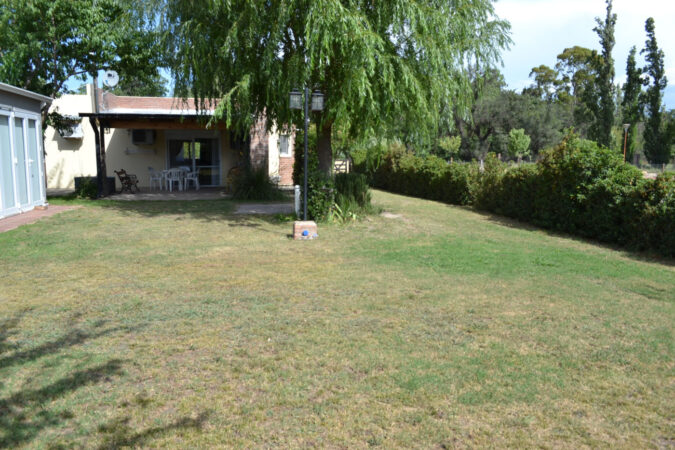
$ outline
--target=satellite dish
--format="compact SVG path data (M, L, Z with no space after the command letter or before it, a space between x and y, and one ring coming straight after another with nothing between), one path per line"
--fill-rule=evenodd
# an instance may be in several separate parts
M107 87L112 88L116 86L118 84L119 80L119 76L117 72L113 70L107 70L104 75L103 84Z

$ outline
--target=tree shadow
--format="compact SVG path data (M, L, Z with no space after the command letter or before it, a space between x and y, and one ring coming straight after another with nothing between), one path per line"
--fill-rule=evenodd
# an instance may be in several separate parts
M625 256L635 261L655 263L672 267L675 267L675 260L657 254L628 249L617 244L612 244L563 232L540 227L526 222L522 222L512 218L474 209L470 207L459 207L464 208L483 217L492 223L506 227L520 230L541 232L551 237L562 238L572 241L606 249L621 253ZM458 207L454 205L447 205L449 206Z
M123 447L135 447L144 446L149 440L166 434L172 431L190 429L190 428L200 430L209 417L210 412L202 412L195 417L183 417L167 425L153 427L137 432L129 425L130 419L127 417L120 417L100 426L99 431L104 434L103 443L97 448L102 449L111 449Z
M197 200L175 201L111 201L97 203L104 208L114 210L125 216L159 217L164 216L177 216L177 220L188 218L209 222L217 221L232 227L238 227L259 228L263 223L276 224L289 222L290 214L235 214L236 204L229 200Z
M21 320L31 309L25 309L9 318L0 319L0 355L9 350L16 348L16 345L8 344L7 341L10 337L16 334L18 326Z
M154 217L174 215L193 218L204 221L219 221L223 220L231 215L235 208L235 204L229 200L221 199L223 200L187 200L165 201L120 201L108 200L96 202L97 206L107 209L114 210L123 215L131 216Z
M92 331L85 331L78 329L72 329L62 336L52 341L47 342L31 348L17 350L13 353L0 358L0 370L14 365L21 364L35 360L43 356L55 353L63 349L81 344L86 341L95 339L118 332L130 332L135 331L139 328L129 327L115 327ZM95 323L94 327L98 328L104 325L106 321L102 320ZM3 325L0 323L0 341L3 334Z
M18 392L8 397L0 399L0 430L4 432L0 439L0 447L12 448L30 441L38 435L43 429L60 425L63 421L73 418L72 412L60 412L46 409L45 404L69 393L85 386L101 382L110 382L113 376L122 375L122 360L112 359L106 363L75 372L40 389L29 389Z
M46 428L61 426L74 417L70 411L57 411L49 408L49 403L58 399L85 386L112 381L113 377L123 375L121 359L111 359L106 362L90 367L73 371L62 377L49 382L46 386L37 388L27 387L33 377L22 374L20 387L10 394L0 398L0 448L5 447L11 448L28 443ZM64 350L107 335L122 332L130 332L138 328L126 327L114 327L102 328L106 321L99 321L92 324L93 330L81 329L76 322L65 334L58 338L29 348L22 348L21 343L7 344L8 338L18 334L21 320L31 310L24 310L0 322L0 373L3 379L10 379L8 374L3 372L14 367L18 370L24 371L28 364L48 355L55 355ZM77 315L72 318L73 323L79 319Z

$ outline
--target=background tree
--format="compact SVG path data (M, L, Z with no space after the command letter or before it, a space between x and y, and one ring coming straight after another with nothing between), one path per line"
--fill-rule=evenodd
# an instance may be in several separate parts
M247 131L256 118L266 115L269 125L299 122L300 115L289 110L288 93L293 89L305 86L322 91L326 96L326 109L316 119L319 123L318 150L321 169L327 173L331 169L333 129L338 129L349 137L365 135L397 122L405 124L406 129L435 138L439 121L439 112L445 104L462 109L468 104L470 89L462 68L470 63L482 68L499 60L499 52L509 44L508 23L496 18L491 0L418 1L396 0L386 2L367 0L338 1L332 0L233 0L228 2L164 0L162 21L177 95L194 94L203 105L219 98L215 117L225 119L229 127Z
M646 118L644 134L644 151L647 158L652 164L662 164L668 162L670 155L670 146L666 141L661 125L662 120L661 113L663 93L667 85L664 67L664 53L658 46L655 36L654 18L648 18L645 24L647 36L645 47L640 53L645 55L646 66L643 70L649 77L649 84L643 95L643 101L646 107Z
M621 106L621 110L624 123L629 123L630 125L628 132L626 148L626 161L632 161L635 150L637 138L637 127L642 117L640 102L640 96L642 88L641 69L636 67L636 48L632 47L627 58L626 69L626 81L622 88L623 92L623 100Z
M597 104L590 109L595 112L595 118L591 136L597 143L606 147L610 147L612 140L611 134L614 123L614 115L615 111L614 98L614 61L612 55L612 50L615 44L614 31L617 15L612 13L612 0L606 0L606 17L603 23L598 17L596 20L597 26L593 29L599 36L602 49L601 58L597 59L598 65L596 72Z
M559 142L563 130L573 125L573 121L571 111L567 104L558 100L550 102L527 91L522 95L510 90L506 90L503 79L497 71L493 70L487 72L472 83L476 91L474 103L468 116L455 115L455 130L462 138L462 156L466 159L481 158L489 151L497 153L507 154L508 134L511 129L522 128L531 138L531 149L534 154Z
M68 81L74 78L83 81L100 70L109 68L118 70L123 78L133 78L136 83L157 77L159 64L156 37L146 34L146 29L137 27L141 18L134 19L136 1L130 0L5 0L0 5L0 81L55 98L66 91Z
M452 161L459 156L460 152L461 144L461 138L458 136L445 136L439 139L438 146L439 150L436 152L437 156L447 160Z
M519 163L526 156L530 155L530 149L529 149L531 140L530 138L523 129L513 129L509 131L508 149L508 153L511 158L517 158Z
M589 136L589 130L594 121L596 113L598 96L596 83L598 67L602 65L601 58L596 51L578 46L564 49L557 57L558 61L555 66L561 77L561 81L558 96L561 102L568 104L572 111L576 131L583 137Z
M555 70L545 65L540 65L540 66L533 68L528 76L534 80L533 85L524 89L523 94L532 95L536 97L542 98L549 102L553 101L554 98L557 98L557 92L560 88L561 82L558 78L559 73Z

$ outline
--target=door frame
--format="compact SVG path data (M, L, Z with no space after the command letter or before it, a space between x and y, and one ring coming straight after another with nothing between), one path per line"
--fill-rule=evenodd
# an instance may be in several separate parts
M0 196L0 218L31 210L36 206L44 204L46 190L44 182L44 167L43 163L44 155L43 143L41 137L41 116L37 114L17 108L4 109L0 109L0 115L8 118L10 147L11 171L14 200L14 206L7 208ZM30 162L28 147L30 134L28 124L29 120L35 120L35 133L34 137L36 145L36 160ZM18 170L23 170L26 178L27 202L21 205L19 195L19 187ZM29 164L37 164L38 186L39 197L34 199ZM17 149L15 143L15 125L16 119L21 119L21 128L23 136L23 149ZM23 151L24 163L22 169L18 167L17 156L17 151Z
M216 142L216 147L218 154L218 166L219 173L218 180L218 184L214 185L204 185L202 186L215 187L222 186L223 172L223 157L221 145L221 135L219 131L201 130L167 130L165 133L166 148L165 155L165 168L169 170L170 160L170 141L175 140L189 140L193 146L196 139L214 139ZM194 154L194 146L193 148L193 156ZM192 162L194 165L194 158Z

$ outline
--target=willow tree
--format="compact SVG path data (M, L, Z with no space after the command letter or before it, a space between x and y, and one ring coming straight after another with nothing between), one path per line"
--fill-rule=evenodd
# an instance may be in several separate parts
M471 92L464 69L468 67L487 67L498 61L501 50L510 44L508 23L496 18L491 0L341 0L229 0L163 0L164 12L162 22L166 35L177 96L196 96L202 105L217 100L216 118L226 120L228 127L245 130L264 114L269 125L299 123L301 115L289 109L288 94L292 89L306 87L324 92L326 109L315 117L319 132L318 144L320 169L330 171L332 155L331 136L338 130L347 136L355 138L394 123L403 123L421 133L435 133L440 111L450 105L467 106Z

